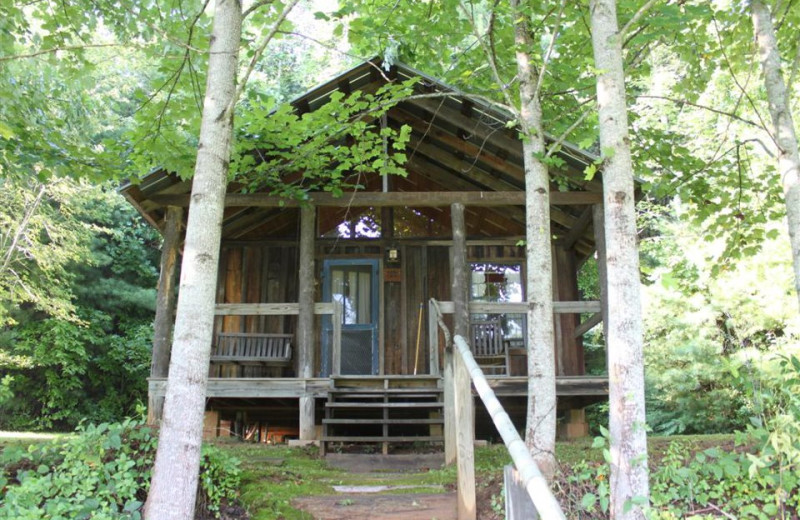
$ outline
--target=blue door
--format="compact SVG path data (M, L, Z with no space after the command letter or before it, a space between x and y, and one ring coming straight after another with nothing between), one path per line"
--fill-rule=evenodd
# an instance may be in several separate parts
M329 302L336 301L342 305L341 344L341 365L339 373L343 375L377 375L379 369L378 320L378 274L379 262L375 259L356 259L338 260L330 259L323 262L323 301ZM332 324L331 317L324 317L323 327L322 377L328 377L333 370L332 363Z

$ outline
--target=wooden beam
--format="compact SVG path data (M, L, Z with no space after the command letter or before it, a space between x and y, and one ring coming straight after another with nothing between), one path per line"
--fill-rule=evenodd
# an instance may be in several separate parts
M315 207L302 207L300 211L300 233L299 256L298 285L298 302L299 310L296 335L298 347L298 376L305 378L312 378L314 363L314 316L313 311L315 278L314 273L314 247ZM306 395L301 397L299 403L299 434L301 440L311 440L315 438L315 413L314 408L315 400L313 396Z
M581 215L565 236L560 240L559 245L566 250L572 249L579 240L584 237L588 227L592 221L592 208L588 207L583 211Z
M307 201L299 201L261 193L241 194L226 194L225 207L298 207L304 204L332 207L355 207L448 206L457 202L467 206L524 206L524 191L460 191L422 192L366 192L360 191L336 197L326 192L309 192ZM596 204L602 200L600 195L592 192L569 192L553 191L550 195L551 205L585 205ZM189 195L153 195L151 200L165 206L170 205L184 207L189 206Z
M499 148L509 154L511 158L521 164L522 160L522 146L520 141L508 135L502 129L498 131L498 127L502 127L506 120L497 119L497 125L482 124L474 118L466 117L460 113L458 109L453 108L437 99L415 99L407 103L427 112L432 116L446 121L467 131L480 146L490 145ZM583 172L576 168L559 169L551 168L551 175L562 175L577 185L589 191L602 193L602 184L596 180L588 181L584 179ZM404 108L405 103L399 105ZM564 149L569 149L565 144Z
M299 315L299 303L230 303L228 304L217 304L215 307L215 315L228 316L257 315L270 316ZM321 315L332 315L334 312L334 303L320 303L318 302L314 304L314 314Z
M457 452L457 516L459 520L476 520L476 509L474 447L474 403L469 372L462 356L454 351L453 356L454 375L453 380L454 389L455 421Z
M586 320L581 323L574 331L574 337L581 337L598 324L602 322L603 318L602 311L594 314Z
M158 378L167 377L170 359L176 297L175 288L177 265L181 240L181 230L183 219L183 208L175 207L168 207L166 214L166 220L164 228L164 242L162 248L157 294L156 313L154 324L152 360L150 376ZM164 399L160 397L149 395L148 404L148 424L157 425L162 419Z
M593 227L597 252L597 261L598 281L600 288L600 293L601 311L603 319L604 329L604 337L608 338L608 332L607 328L608 322L608 301L607 278L607 257L605 233L604 220L604 208L603 204L597 204L593 206Z
M469 314L524 314L527 310L527 303L521 302L517 303L507 302L469 302ZM584 301L553 301L553 310L554 314L579 314L592 312L592 313L601 311L601 304L599 301L588 300ZM443 314L453 314L455 309L454 302L442 301L438 303Z

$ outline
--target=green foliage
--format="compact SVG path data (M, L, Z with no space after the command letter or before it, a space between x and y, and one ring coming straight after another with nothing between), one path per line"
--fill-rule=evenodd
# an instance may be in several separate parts
M245 184L248 191L263 189L291 198L304 199L306 191L323 190L338 194L351 187L364 187L368 174L405 175L403 165L407 159L403 152L412 130L405 125L398 129L390 127L376 128L376 121L401 99L409 95L414 79L401 84L386 84L374 94L357 91L348 96L338 91L333 93L329 102L314 111L298 116L290 105L282 105L274 110L271 104L246 103L240 121L242 135L238 138L232 166L235 178ZM288 176L302 172L295 181L286 182Z
M17 446L7 447L2 454L4 489L0 507L0 518L23 520L46 518L59 519L63 518L134 519L141 518L140 510L146 496L146 488L155 450L155 440L149 429L134 421L127 420L123 423L80 426L75 434L62 443L52 443L24 450Z
M31 194L24 189L0 191L6 203L0 207L0 219L9 223L8 234L1 238L9 268L0 273L0 315L7 325L0 331L0 368L12 377L5 388L14 396L0 402L0 427L20 429L71 429L82 420L111 421L132 413L137 402L143 399L146 390L152 318L154 310L158 238L155 231L141 221L130 206L113 189L93 187L66 179L52 179ZM26 187L21 181L5 179L7 188ZM23 214L22 220L14 214L18 211Z
M138 421L127 419L121 423L83 424L65 440L24 448L19 445L7 446L0 455L0 519L28 520L41 519L140 519L142 507L146 499L157 439L151 430ZM219 518L221 504L236 500L240 483L239 460L219 448L204 446L201 462L199 489L199 508Z
M242 477L240 467L241 461L233 456L229 452L213 446L203 445L200 472L200 504L219 518L220 508L223 501L230 501L237 498Z
M770 358L777 353L794 351L797 342L796 302L791 282L793 277L787 244L780 239L766 241L767 250L740 262L735 267L709 258L719 251L717 245L708 243L695 231L696 227L679 222L672 212L652 207L645 212L644 225L648 236L642 243L642 266L647 275L644 294L645 316L645 358L646 366L648 423L658 434L728 432L746 427L750 417L757 413L754 400L740 376L745 375L752 381L767 382L774 376L775 370ZM715 277L710 272L711 261L724 266Z

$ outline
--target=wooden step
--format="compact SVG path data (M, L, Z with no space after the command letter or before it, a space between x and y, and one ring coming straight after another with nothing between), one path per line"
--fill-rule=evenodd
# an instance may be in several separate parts
M440 394L432 393L395 394L389 393L340 393L330 397L338 402L343 399L436 399L440 397Z
M367 403L361 402L328 402L324 404L328 408L370 408L374 409L389 408L443 408L445 403L439 402L371 402Z
M374 394L381 395L385 394L398 395L408 394L413 395L421 393L427 393L439 395L443 393L442 389L431 387L405 388L380 388L358 387L338 387L336 388L331 388L327 393L336 395L356 393L361 394Z
M393 419L371 418L356 419L350 418L327 418L323 420L323 424L344 424L361 425L380 424L403 425L428 425L443 424L443 418L413 418Z
M386 437L380 436L322 436L322 442L350 442L354 443L359 442L436 442L443 442L443 436L388 436Z

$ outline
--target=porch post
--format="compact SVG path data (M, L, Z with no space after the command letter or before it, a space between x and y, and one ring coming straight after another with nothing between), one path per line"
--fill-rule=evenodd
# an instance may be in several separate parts
M184 212L183 207L169 206L166 211L163 246L160 262L160 274L157 289L156 311L152 349L151 378L166 378L168 374L176 298L175 289L176 270L181 234L181 227ZM164 400L164 396L156 397L148 391L148 410L147 423L151 425L158 425L162 419Z
M475 501L474 454L474 406L469 375L464 362L459 353L453 351L450 357L452 361L454 396L456 453L458 479L458 519L474 520L476 515ZM453 234L452 267L452 297L454 304L454 331L469 343L469 267L467 263L466 230L463 204L455 203L451 205L452 230Z
M608 337L608 331L607 327L608 319L607 271L606 256L606 245L604 223L604 208L602 204L595 204L593 207L593 229L597 254L597 258L598 280L600 288L600 298L603 323L604 338Z
M298 352L298 376L304 379L313 377L314 359L314 247L315 208L311 206L303 206L300 210L299 276L299 293L298 297L299 309L297 330ZM300 440L312 440L316 438L315 425L315 398L311 395L307 394L299 398L299 430Z

